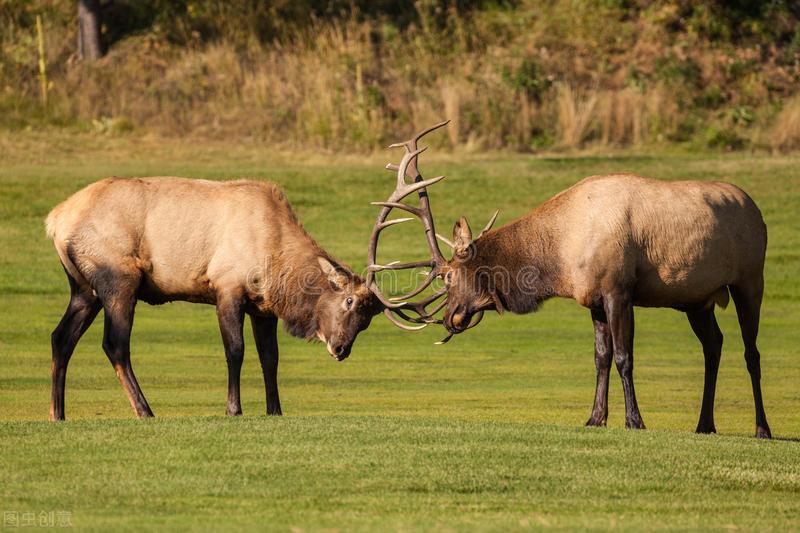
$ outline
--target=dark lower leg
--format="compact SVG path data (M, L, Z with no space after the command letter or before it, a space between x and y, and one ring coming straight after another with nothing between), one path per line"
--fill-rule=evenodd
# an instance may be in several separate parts
M53 332L51 337L52 351L52 387L50 417L52 421L65 419L65 386L67 367L72 354L79 340L91 324L99 311L100 305L96 298L90 296L86 297L76 292L73 286L73 292L67 309L59 324ZM71 286L75 284L71 281Z
M133 372L129 359L125 362L115 364L115 371L121 384L126 392L130 403L137 416L141 418L154 416L150 407L140 388L137 380Z
M277 338L277 318L253 316L251 318L257 348L264 378L266 401L266 415L282 415L278 389L277 376L279 356Z
M242 413L240 394L240 377L243 358L228 357L227 361L228 373L228 389L226 414L232 416L241 415Z
M592 315L595 332L595 360L597 375L595 397L591 416L587 422L586 426L605 426L607 422L608 410L608 390L612 353L612 340L605 314L602 310L593 310Z
M736 307L745 350L744 355L748 371L750 375L754 400L756 424L756 438L771 438L771 431L768 424L764 408L760 381L761 377L760 354L756 345L760 316L760 309L763 286L763 281L754 287L747 288L731 287L731 291Z
M227 297L220 297L217 304L217 313L226 357L228 373L228 390L226 414L230 416L241 415L242 411L240 397L240 377L244 354L243 327L243 309L239 299Z
M634 318L632 301L627 294L612 294L604 298L604 306L612 338L614 358L622 383L625 400L626 412L626 428L644 429L645 425L642 420L635 393L633 378L633 354Z
M713 308L706 310L688 312L687 316L694 332L702 344L705 363L704 390L700 415L696 430L697 433L716 433L714 418L714 412L715 392L722 347L723 337L715 318Z
M120 283L118 291L110 295L104 303L105 321L103 348L113 367L135 413L139 417L152 417L153 414L140 388L132 369L130 358L130 338L136 301L132 290L124 291L123 287L129 288L135 286L131 283L127 284Z
M768 424L764 408L762 394L760 379L761 375L760 366L760 354L756 348L746 348L745 355L746 362L751 381L754 399L756 420L756 437L761 438L771 438L771 431Z

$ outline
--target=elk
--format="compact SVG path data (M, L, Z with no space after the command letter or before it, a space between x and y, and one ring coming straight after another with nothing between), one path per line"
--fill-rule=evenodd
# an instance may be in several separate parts
M715 306L726 307L731 294L735 304L745 348L744 356L752 383L756 420L756 438L772 437L763 406L760 378L760 356L756 343L764 284L763 272L767 239L766 226L754 201L741 189L729 183L692 181L666 182L628 174L617 174L588 177L553 197L524 216L497 229L491 229L498 213L475 238L465 217L455 222L452 241L436 234L426 187L420 190L419 208L397 201L398 191L406 186L406 177L430 186L442 179L423 180L417 166L419 138L448 123L443 122L400 144L406 151L400 164L387 167L397 171L398 186L387 202L379 202L384 219L394 207L414 214L422 220L432 259L411 264L390 264L390 268L426 266L431 272L417 291L396 300L379 295L385 306L414 312L403 316L418 329L432 323L443 323L449 334L442 342L478 324L486 310L526 314L536 311L544 300L554 297L572 298L590 311L595 335L596 390L588 426L606 426L608 411L608 390L611 361L615 362L624 390L626 428L645 429L635 395L633 375L634 307L665 307L684 312L702 346L705 362L704 390L697 433L715 433L714 401L723 337L714 315ZM431 286L434 278L441 278L445 285L420 302L406 301ZM387 266L375 264L379 231L373 231L369 252L370 268L380 270ZM437 245L437 238L453 248L453 257L446 261ZM424 307L442 296L444 300L431 310ZM440 309L445 309L443 320L433 316Z
M156 305L177 300L215 305L227 360L228 378L227 415L241 415L240 374L244 353L243 316L249 314L265 382L267 415L281 415L277 381L278 356L277 323L280 318L291 335L309 340L320 339L337 362L347 358L358 333L368 327L372 317L383 309L362 278L327 254L302 227L281 189L276 184L241 180L226 182L155 177L130 179L110 178L88 185L52 210L46 220L47 235L52 238L72 291L66 311L52 334L52 383L51 420L65 419L64 392L67 367L75 346L102 308L105 320L102 346L138 417L154 416L134 376L130 358L130 337L137 300Z

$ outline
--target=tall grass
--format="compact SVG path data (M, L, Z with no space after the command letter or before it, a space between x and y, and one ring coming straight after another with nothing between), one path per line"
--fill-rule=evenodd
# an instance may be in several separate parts
M800 149L800 96L797 96L787 101L777 117L770 136L770 142L773 148L777 150L784 151Z
M766 48L756 55L750 45L764 37L754 36L749 41L718 43L680 18L679 2L660 1L625 10L612 1L592 8L566 0L544 3L530 0L510 7L459 12L455 3L438 12L425 2L417 3L416 17L403 27L384 17L348 16L287 27L279 36L265 42L244 25L235 32L230 21L219 29L219 37L205 42L186 28L179 42L152 29L116 41L105 58L93 64L76 63L71 55L76 29L66 23L46 22L51 93L47 109L38 105L34 40L18 25L0 39L0 66L7 79L0 93L1 125L14 126L51 122L76 124L106 132L132 128L164 134L216 137L247 136L267 142L307 147L369 149L406 135L410 130L446 117L453 121L446 144L466 148L573 148L591 144L625 146L672 141L697 141L727 147L769 145L779 150L797 147L792 107L788 102L769 136L755 134L769 128L774 106L799 90L792 77L800 80L800 44Z

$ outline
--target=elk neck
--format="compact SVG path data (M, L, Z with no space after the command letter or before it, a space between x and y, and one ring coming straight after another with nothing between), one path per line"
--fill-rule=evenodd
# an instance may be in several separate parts
M318 266L318 256L326 257L335 262L305 231L300 224L278 236L273 235L274 242L263 284L259 292L262 302L261 307L283 320L286 329L291 335L308 340L316 338L318 326L316 309L320 296L325 292L331 290L329 282Z
M519 314L536 311L539 303L554 296L563 296L565 292L561 277L560 256L555 235L545 218L533 213L488 233L475 242L476 252L474 263L493 272L502 272L503 281L496 284L496 291L507 310Z

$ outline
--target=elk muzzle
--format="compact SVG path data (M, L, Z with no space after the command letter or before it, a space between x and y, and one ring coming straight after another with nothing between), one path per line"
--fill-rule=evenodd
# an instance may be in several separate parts
M326 346L329 353L333 358L340 362L347 358L350 355L352 347L352 343L348 344L340 343L327 342Z
M465 306L459 305L451 312L449 311L445 314L444 320L444 324L447 330L451 333L460 333L467 329L471 320L471 313L467 310Z

